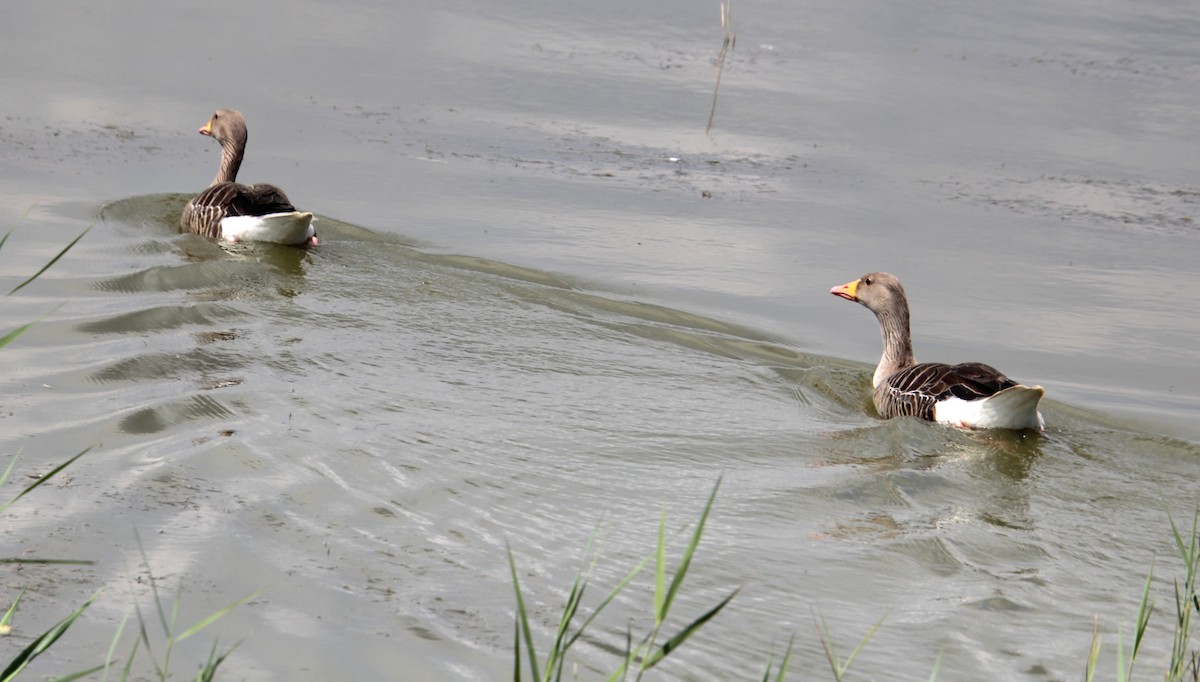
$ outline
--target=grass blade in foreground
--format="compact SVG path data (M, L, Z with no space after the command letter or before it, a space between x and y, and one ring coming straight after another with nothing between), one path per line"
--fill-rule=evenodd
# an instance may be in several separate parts
M53 626L34 640L12 660L6 669L0 673L0 682L8 682L15 679L18 674L31 662L56 642L97 598L101 592L97 591L74 612ZM88 674L100 670L104 666L100 666L88 672Z
M1185 572L1182 584L1176 580L1175 587L1176 617L1171 663L1167 676L1167 680L1182 680L1187 678L1188 670L1192 672L1191 679L1200 678L1200 662L1195 652L1190 655L1188 650L1191 633L1191 618L1194 607L1200 613L1200 599L1196 592L1197 568L1200 563L1200 505L1194 513L1192 529L1189 540L1185 543L1172 517L1169 516L1172 531L1180 556L1184 563Z
M657 644L658 635L681 588L702 535L720 485L719 479L709 497L687 547L668 583L666 565L666 517L664 509L660 522L655 550L639 562L613 589L573 633L571 624L579 613L583 598L595 568L598 551L594 554L590 564L585 560L579 569L562 612L551 649L543 667L537 657L528 610L520 584L514 557L510 547L508 556L517 605L514 627L514 682L521 682L523 673L522 658L528 658L531 679L535 682L563 681L566 654L605 608L617 597L644 568L652 557L656 559L653 602L651 606L652 628L635 646L632 631L627 631L624 655L609 680L624 679L634 665L638 668L638 678L676 649L720 612L738 594L736 589L720 602L686 625L661 645ZM587 546L590 553L596 535L594 531Z
M53 265L90 231L91 225L85 229L37 272L11 290L7 295L11 296L21 289L35 280ZM6 241L8 235L5 238Z
M819 638L835 678L839 682L843 679L852 662L882 624L886 615L874 624L864 637L844 661L840 660L832 635L823 617L819 617L818 628Z
M0 349L8 345L32 327L37 321L27 323L9 332L2 337L0 337Z
M164 682L168 679L172 654L176 645L183 640L201 631L237 607L257 597L262 591L257 591L214 612L180 633L175 632L182 595L182 582L173 602L169 616L165 611L160 593L139 535L135 530L135 535L147 574L147 580L155 603L155 607L165 639L161 664L153 652L149 633L140 608L135 605L134 611L139 625L139 631L134 644L134 653L141 643L149 654L157 676ZM207 663L197 673L197 679L211 679L219 665L236 649L236 645L218 656L215 652L216 642ZM129 669L127 665L126 676L121 679L127 679ZM129 660L133 659L132 653Z
M1171 656L1163 676L1165 682L1181 682L1185 680L1200 680L1200 652L1190 645L1193 612L1200 614L1200 597L1197 593L1197 573L1200 568L1200 505L1194 514L1190 537L1182 535L1172 517L1168 514L1174 541L1185 568L1183 580L1174 582L1176 615ZM1117 682L1128 682L1132 680L1135 663L1144 643L1154 606L1150 592L1155 564L1153 559L1144 583L1135 626L1131 651L1126 659L1123 636L1119 627L1116 640L1115 669ZM1094 628L1093 638L1085 669L1085 682L1091 682L1097 670L1101 649L1101 637L1098 624Z
M90 446L79 453L59 465L30 485L25 488L13 498L7 502L0 504L0 512L4 511L10 506L27 494L49 480L54 476L73 463L93 448ZM15 457L2 477L0 477L0 484L4 483L12 469L15 459Z
M508 549L508 555L511 573L516 596L518 610L517 615L518 621L523 633L528 652L531 673L535 682L540 682L541 678L539 670L540 666L537 658L527 612L519 582L514 558L510 547ZM520 647L518 642L516 653L515 682L520 682Z

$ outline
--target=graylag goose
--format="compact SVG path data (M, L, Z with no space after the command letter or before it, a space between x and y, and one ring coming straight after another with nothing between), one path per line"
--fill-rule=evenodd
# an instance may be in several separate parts
M989 365L973 362L954 365L938 363L917 363L912 352L909 308L904 288L898 278L888 273L874 272L859 279L831 289L831 294L862 304L874 313L879 321L884 347L882 357L873 377L873 402L880 415L886 419L898 416L913 416L928 420L969 428L1044 429L1044 421L1037 406L1045 391L1041 386L1024 386L1010 379Z
M269 184L244 185L235 181L242 161L248 136L244 118L239 111L220 108L198 132L219 141L222 150L219 169L211 185L191 200L185 207L181 216L181 227L186 231L202 236L235 242L246 241L259 241L293 245L317 245L313 224L313 213L297 211L280 188Z

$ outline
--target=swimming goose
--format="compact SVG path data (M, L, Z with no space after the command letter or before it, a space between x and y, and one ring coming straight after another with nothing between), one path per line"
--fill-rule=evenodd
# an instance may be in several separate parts
M912 352L908 304L903 286L898 278L888 273L874 272L859 279L831 289L831 294L860 303L875 313L880 325L884 348L881 360L873 376L873 402L881 417L910 416L971 428L1044 429L1044 420L1037 408L1045 390L1040 386L1024 386L1010 379L989 365L975 362L952 365L937 363L917 363Z
M188 203L181 214L181 227L186 231L203 236L231 241L261 241L292 245L317 245L313 224L313 213L297 211L280 188L269 184L244 185L236 182L236 176L243 159L247 137L245 121L241 113L231 109L219 109L198 132L216 139L222 147L220 166L212 184Z

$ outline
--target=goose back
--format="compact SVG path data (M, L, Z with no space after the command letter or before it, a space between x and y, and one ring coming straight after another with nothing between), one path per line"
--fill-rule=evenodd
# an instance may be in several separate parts
M971 362L954 365L939 363L919 363L894 372L876 386L873 393L873 402L881 417L913 416L929 420L935 420L935 408L938 403L953 398L968 401L984 399L1018 384L992 367L983 363Z
M222 236L221 222L228 216L262 216L271 214L292 212L296 210L284 192L278 186L262 183L249 186L234 182L219 182L201 192L188 203L181 216L181 226L185 231L211 238L218 238Z

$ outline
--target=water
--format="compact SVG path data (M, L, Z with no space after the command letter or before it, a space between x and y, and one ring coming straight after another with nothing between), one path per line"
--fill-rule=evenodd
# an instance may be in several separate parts
M844 652L884 618L854 667L861 679L927 679L940 652L940 679L1077 679L1099 617L1111 669L1117 627L1128 633L1152 558L1158 607L1142 670L1156 670L1164 657L1175 555L1166 512L1185 522L1197 501L1200 279L1196 272L1197 8L1182 2L1127 8L1093 3L735 5L736 46L727 65L712 135L704 134L721 36L716 5L525 3L308 4L280 16L265 6L195 10L63 3L5 9L0 214L11 236L0 255L0 288L11 289L91 224L81 243L34 284L2 302L6 329L44 318L6 349L0 438L21 482L89 446L86 457L6 512L2 555L95 559L94 566L31 566L5 572L4 605L28 589L1 661L103 586L106 592L34 672L59 675L100 661L131 603L152 614L139 542L168 599L182 582L182 625L263 590L172 655L177 673L205 657L213 639L240 644L223 669L238 679L495 679L511 676L513 600L506 548L511 548L544 646L596 523L604 539L593 600L652 548L664 506L676 557L718 478L718 499L678 609L693 617L740 586L732 605L664 665L663 679L754 679L795 633L794 673L826 676L815 620L825 620ZM900 274L912 296L916 353L922 360L982 360L1048 388L1045 434L976 433L870 417L868 381L880 344L871 314L825 292L875 268ZM193 132L220 105L243 109L252 135L243 177L280 183L298 206L320 214L321 248L224 247L175 232L180 206L213 175L217 146ZM643 628L651 600L644 580L618 601L578 652L582 679L601 678L631 623Z

